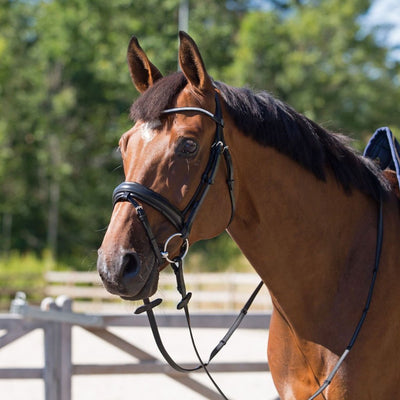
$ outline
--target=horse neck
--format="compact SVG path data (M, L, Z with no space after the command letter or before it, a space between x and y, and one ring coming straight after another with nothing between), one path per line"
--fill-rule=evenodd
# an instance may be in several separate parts
M363 294L368 288L370 276L368 267L373 263L376 232L376 204L357 191L349 196L327 170L327 182L321 181L292 160L271 148L261 146L238 133L231 148L234 159L235 177L237 185L237 210L229 232L270 290L274 303L291 323L300 330L315 329L313 321L317 321L321 327L328 316L343 320L337 323L353 325L352 312L359 313L365 298ZM344 304L337 298L342 294L346 297L346 316L342 316ZM349 322L342 319L350 316Z

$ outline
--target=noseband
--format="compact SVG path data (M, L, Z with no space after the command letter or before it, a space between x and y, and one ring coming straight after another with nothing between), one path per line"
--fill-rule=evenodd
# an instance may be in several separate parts
M130 202L134 206L147 234L153 250L157 259L160 264L166 259L170 261L167 249L169 241L172 237L167 240L162 251L159 247L152 231L146 215L142 207L137 201L138 200L147 204L161 213L174 227L177 231L174 236L180 236L183 241L180 257L187 251L189 245L188 239L194 220L197 215L210 187L214 182L218 168L221 155L224 156L227 172L227 183L231 205L231 215L227 227L233 219L235 210L234 187L233 170L232 161L229 150L224 140L223 129L224 125L219 97L217 93L215 95L216 109L214 114L204 109L195 107L183 107L167 109L162 112L164 115L176 113L193 112L202 113L213 119L216 124L216 130L207 165L202 175L201 180L193 196L183 211L180 210L172 204L166 198L143 185L136 182L124 182L115 188L113 195L113 207L117 202L126 201Z

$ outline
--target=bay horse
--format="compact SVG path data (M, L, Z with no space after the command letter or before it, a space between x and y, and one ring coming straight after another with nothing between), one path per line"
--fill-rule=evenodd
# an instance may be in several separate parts
M128 300L147 298L156 292L160 271L168 264L167 259L181 256L190 243L217 236L226 229L264 282L272 296L273 306L267 353L272 377L282 400L306 400L316 392L337 363L356 327L371 288L371 275L380 266L368 314L352 351L344 361L330 385L314 398L330 400L382 400L399 398L400 366L399 203L383 174L374 163L353 151L342 135L331 133L266 92L256 93L244 88L234 88L210 78L198 48L190 36L180 31L179 59L181 71L164 77L150 61L134 36L130 41L127 58L133 83L141 95L131 107L130 115L135 124L119 141L127 187L117 189L112 217L98 255L98 271L107 290ZM377 254L379 203L382 211L383 235L380 260ZM210 167L210 158L225 160Z

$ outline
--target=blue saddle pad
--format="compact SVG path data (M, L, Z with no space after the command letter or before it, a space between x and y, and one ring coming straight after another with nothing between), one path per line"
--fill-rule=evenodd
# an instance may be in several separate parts
M396 138L388 127L384 127L377 129L371 138L364 151L364 156L376 161L382 170L388 168L395 171L397 176L397 180L400 188L400 145Z

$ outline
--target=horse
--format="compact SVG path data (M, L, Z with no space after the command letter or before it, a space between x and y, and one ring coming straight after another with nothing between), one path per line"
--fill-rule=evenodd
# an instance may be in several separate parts
M107 291L128 300L145 299L156 292L160 270L188 250L189 243L212 238L227 230L268 288L273 305L267 352L272 379L282 400L300 400L312 398L337 363L355 329L358 335L351 353L344 360L330 384L315 399L340 400L394 399L399 397L400 359L399 220L399 201L377 164L356 153L344 136L329 131L266 92L257 93L245 88L237 88L211 80L197 44L188 34L180 32L179 57L180 71L164 76L150 61L134 36L130 41L127 56L131 78L140 95L129 111L135 125L121 136L119 143L127 186L116 191L111 219L98 253L98 270ZM367 296L370 300L368 316L364 311ZM371 283L371 276L375 273L375 288ZM357 324L362 313L362 330ZM210 158L218 160L210 167ZM379 225L384 233L379 239Z

